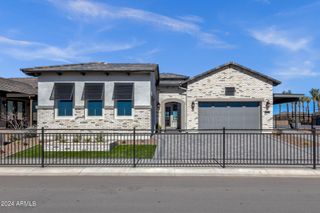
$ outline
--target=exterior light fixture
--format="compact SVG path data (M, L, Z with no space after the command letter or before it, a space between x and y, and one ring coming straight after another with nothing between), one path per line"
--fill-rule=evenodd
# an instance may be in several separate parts
M265 106L267 111L268 109L269 111L269 109L271 105L270 101L268 99Z
M191 104L191 109L194 110L195 106L195 102L193 100Z
M157 106L158 111L160 108L160 103L158 101Z

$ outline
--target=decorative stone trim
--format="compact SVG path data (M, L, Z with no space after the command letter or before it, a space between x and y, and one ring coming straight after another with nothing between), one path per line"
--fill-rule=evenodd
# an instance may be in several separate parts
M53 111L54 107L55 106L37 106L37 109L40 110L47 110L52 109Z
M134 109L151 109L151 106L134 106Z
M75 106L75 108L74 106L75 110L81 110L85 109L85 106Z

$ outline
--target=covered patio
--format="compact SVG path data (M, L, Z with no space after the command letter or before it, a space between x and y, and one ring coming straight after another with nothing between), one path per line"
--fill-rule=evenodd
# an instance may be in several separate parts
M273 96L273 105L277 105L278 109L279 110L274 110L274 127L277 128L292 128L296 129L301 128L301 124L302 118L308 123L312 124L310 117L310 115L301 114L300 110L298 110L298 103L299 105L301 98L305 95L303 94L292 94L274 93ZM282 105L284 104L286 105L286 109L284 112L282 109ZM291 106L291 111L290 109Z
M2 129L6 128L13 129L21 129L29 127L35 126L37 121L37 113L36 109L37 103L37 83L35 79L29 78L10 79L0 78L0 128Z

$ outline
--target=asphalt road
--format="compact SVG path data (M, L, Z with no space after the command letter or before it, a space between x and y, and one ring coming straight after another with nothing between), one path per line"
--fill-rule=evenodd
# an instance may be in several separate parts
M0 177L0 195L1 205L9 204L13 201L12 207L0 207L0 213L14 212L55 213L92 213L96 212L113 213L123 213L127 212L148 213L154 212L165 213L216 213L256 213L260 212L271 213L320 213L320 178L301 179L281 178L256 178L222 177ZM24 207L29 205L34 207Z

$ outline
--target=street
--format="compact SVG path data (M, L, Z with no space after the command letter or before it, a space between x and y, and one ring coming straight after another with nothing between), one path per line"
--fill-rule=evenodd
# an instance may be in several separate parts
M148 213L152 212L167 213L185 213L210 212L229 213L233 212L242 213L256 212L277 213L285 213L320 212L320 178L268 178L224 177L29 177L25 177L1 177L0 198L2 206L0 209L0 213L15 212L34 212L45 213L68 212L86 213L103 212L122 213L127 212ZM13 206L5 206L10 204L11 200Z

